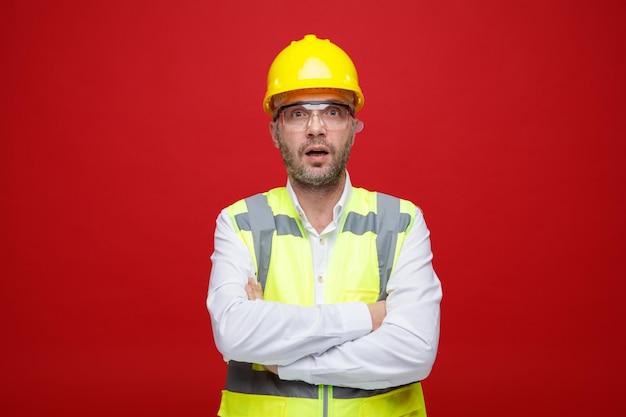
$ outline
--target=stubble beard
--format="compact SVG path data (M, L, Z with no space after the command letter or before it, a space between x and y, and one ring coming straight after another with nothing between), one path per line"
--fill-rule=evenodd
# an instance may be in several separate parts
M296 152L290 149L279 139L279 148L284 163L291 181L297 183L302 187L313 189L320 189L332 187L338 185L343 177L351 151L352 141L348 141L343 147L339 149L320 138L321 139L315 139L303 145ZM322 145L328 148L331 156L332 156L330 164L322 170L305 166L301 161L304 156L305 149L311 145Z

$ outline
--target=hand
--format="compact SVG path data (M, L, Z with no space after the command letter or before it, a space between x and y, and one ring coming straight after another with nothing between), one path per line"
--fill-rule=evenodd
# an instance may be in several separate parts
M264 366L266 370L275 374L278 375L277 365L266 365Z
M367 305L371 316L372 322L372 331L373 331L380 327L386 315L386 302L387 301L383 300Z
M263 300L263 291L260 283L256 282L254 278L249 278L248 283L245 287L246 292L249 300L256 300L258 299Z

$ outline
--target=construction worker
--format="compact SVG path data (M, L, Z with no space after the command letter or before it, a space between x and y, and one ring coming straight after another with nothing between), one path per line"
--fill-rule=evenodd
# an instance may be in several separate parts
M329 41L309 34L282 50L270 66L263 108L271 118L269 125L273 145L280 150L288 175L287 185L237 201L218 214L207 303L216 345L228 363L227 378L218 415L226 417L337 417L354 416L373 417L426 416L421 381L429 375L436 356L439 336L441 285L433 269L429 233L420 209L409 201L352 186L346 165L356 135L364 126L355 116L365 103L355 67L347 53Z

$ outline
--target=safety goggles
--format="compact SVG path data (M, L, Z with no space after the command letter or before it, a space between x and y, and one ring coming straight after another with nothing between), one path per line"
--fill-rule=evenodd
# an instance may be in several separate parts
M279 107L275 113L274 122L280 118L282 123L285 128L295 130L304 130L309 127L314 115L317 115L319 121L327 130L338 130L346 127L349 119L355 115L351 106L343 103L328 101L307 101L305 102L298 102Z

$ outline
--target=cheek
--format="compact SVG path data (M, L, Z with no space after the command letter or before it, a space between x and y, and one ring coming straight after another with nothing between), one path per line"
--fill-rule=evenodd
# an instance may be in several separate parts
M295 135L287 133L282 131L276 133L274 140L277 146L281 146L288 149L297 149L304 144L307 140L302 140Z

